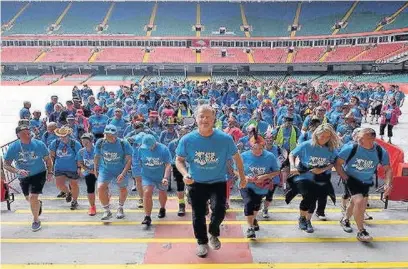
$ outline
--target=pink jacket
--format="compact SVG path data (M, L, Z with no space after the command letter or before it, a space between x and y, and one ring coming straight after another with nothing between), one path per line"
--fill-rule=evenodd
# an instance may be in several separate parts
M398 118L401 114L400 108L396 105L392 106L393 105L384 105L382 108L381 113L380 124L385 124L386 122L386 114L389 109L391 111L391 115L390 122L389 124L394 126L395 125L398 123Z

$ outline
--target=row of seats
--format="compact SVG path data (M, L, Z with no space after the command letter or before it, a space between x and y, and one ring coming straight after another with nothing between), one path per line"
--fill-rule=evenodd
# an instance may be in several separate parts
M4 47L1 52L1 57L3 62L32 62L36 60L38 62L56 62L79 63L87 62L112 63L128 63L133 62L138 63L142 62L145 54L145 50L138 48L104 48L96 52L89 48L83 47L58 47L39 49L41 48L13 47ZM408 49L408 46L404 43L393 43L389 44L382 44L372 47L363 46L347 47L338 47L331 50L325 59L322 57L326 50L324 47L301 48L297 48L293 53L292 63L312 63L321 60L325 62L371 61L374 61L393 56L397 53ZM158 47L152 49L146 62L153 63L196 63L196 54L194 50L187 48L166 48ZM243 49L235 48L229 48L225 50L213 48L206 48L201 50L200 63L249 63L249 58L247 54ZM288 49L280 48L266 49L258 48L251 51L255 63L285 63L288 57Z
M75 2L71 4L67 2L30 2L28 6L17 19L12 28L2 34L4 35L21 34L45 34L49 26L55 23L66 8L69 7L58 28L54 34L97 34L96 28L104 19L112 3L108 2ZM251 36L289 36L290 28L294 21L296 11L298 6L296 2L242 3L248 24L252 27ZM333 32L332 27L342 19L353 3L349 1L340 1L336 2L303 2L300 9L298 35L327 35ZM153 36L195 36L194 26L197 21L197 4L189 2L159 2L157 6L157 10L154 22ZM111 15L103 34L129 34L141 36L146 35L145 26L149 23L155 2L116 2L113 7ZM204 28L202 32L202 36L215 36L220 27L224 27L235 36L244 36L244 33L240 27L243 23L239 3L219 2L217 3L200 3L201 11L200 21ZM393 14L405 3L401 1L360 1L347 21L347 26L338 33L356 33L373 31L381 20ZM1 1L1 25L8 23L26 3L19 1ZM385 30L407 27L408 23L408 9L405 9L391 24L384 26Z

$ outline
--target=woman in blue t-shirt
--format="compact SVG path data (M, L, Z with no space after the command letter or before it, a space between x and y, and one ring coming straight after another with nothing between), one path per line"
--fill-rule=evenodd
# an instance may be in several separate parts
M330 181L331 173L336 157L336 151L340 144L340 141L331 124L322 124L313 132L312 139L299 145L290 153L289 158L291 170L290 173L293 177L296 188L303 198L300 204L299 228L313 234L314 230L310 220L316 207L316 201L321 197L329 195L333 187ZM295 160L299 159L299 163L296 167Z
M256 237L255 231L259 231L259 226L256 217L261 205L262 200L267 194L269 190L273 188L274 183L272 179L280 174L280 166L277 159L274 154L268 151L264 150L265 141L262 137L255 133L255 135L250 140L251 150L240 154L244 164L244 171L248 183L246 187L241 189L240 190L244 203L244 212L248 222L247 238L255 239Z

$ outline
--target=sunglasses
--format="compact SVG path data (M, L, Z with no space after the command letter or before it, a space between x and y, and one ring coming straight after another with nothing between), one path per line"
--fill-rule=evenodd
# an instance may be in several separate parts
M114 128L106 128L105 131L107 132L111 132L116 133L117 130Z

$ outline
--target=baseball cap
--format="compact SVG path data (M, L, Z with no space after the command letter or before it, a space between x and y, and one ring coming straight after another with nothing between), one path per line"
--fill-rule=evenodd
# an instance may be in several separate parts
M149 113L149 117L159 117L159 113L156 111L150 111Z
M154 136L150 134L147 134L143 136L141 148L144 149L150 149L156 144L156 140Z
M106 126L104 130L104 134L109 134L116 135L117 133L117 129L115 125L110 124Z
M99 106L95 106L93 110L95 111L93 112L102 112L102 108Z
M30 130L29 126L25 125L20 125L22 126L18 126L15 131L16 131L16 135L17 134L22 131L25 130Z
M91 141L93 141L93 134L91 133L84 133L81 137L81 139L87 139Z

